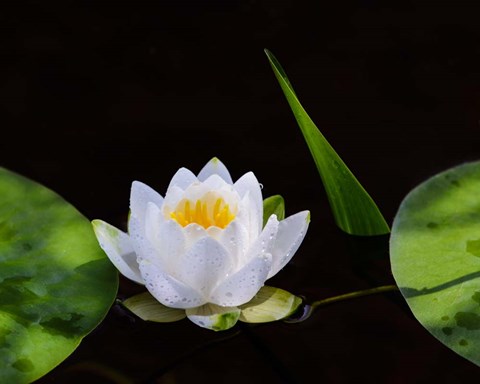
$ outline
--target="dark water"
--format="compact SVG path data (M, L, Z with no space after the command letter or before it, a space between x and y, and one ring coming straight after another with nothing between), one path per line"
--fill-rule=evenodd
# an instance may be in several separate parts
M283 194L288 214L310 208L313 217L306 240L290 264L268 283L306 297L310 301L393 282L388 257L388 237L366 239L347 237L335 227L315 166L262 50L268 47L282 63L307 111L381 208L389 224L405 194L423 179L454 165L479 158L480 72L478 8L449 1L431 5L422 2L338 1L249 1L197 2L173 1L111 3L108 7L68 1L61 2L2 3L0 66L1 165L31 178L60 193L90 219L99 218L121 227L126 221L130 183L139 179L163 193L172 175L181 165L197 171L213 156L221 158L236 179L251 169L264 186L264 195ZM47 383L297 383L315 382L330 383L457 383L478 377L479 369L434 340L411 315L399 293L391 292L320 307L305 321L293 324L280 322L258 326L243 325L218 333L198 328L186 320L168 325L139 322L115 305L101 324L66 361L38 382ZM122 279L119 294L123 298L140 291L140 287Z

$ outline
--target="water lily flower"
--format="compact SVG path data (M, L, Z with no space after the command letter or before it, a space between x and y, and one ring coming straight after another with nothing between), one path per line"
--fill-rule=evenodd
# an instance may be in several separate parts
M253 173L249 171L234 183L224 163L213 157L196 176L187 168L180 168L172 178L164 197L148 186L138 181L132 182L128 234L101 220L92 220L95 233L100 245L115 266L125 277L146 287L148 293L126 301L127 306L143 318L161 321L172 321L187 317L196 324L206 328L217 330L231 328L239 319L245 321L261 321L267 316L270 320L286 316L299 306L300 299L285 291L263 285L266 280L278 273L290 260L299 247L306 233L309 222L309 211L303 211L284 219L273 213L264 221L264 209L261 186Z

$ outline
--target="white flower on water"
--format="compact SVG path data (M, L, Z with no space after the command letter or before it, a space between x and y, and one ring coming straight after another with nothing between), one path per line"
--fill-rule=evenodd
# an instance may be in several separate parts
M172 313L175 320L186 316L197 325L215 330L228 328L234 325L238 319L248 321L249 303L259 303L264 300L261 296L281 298L280 302L288 301L289 308L283 315L287 315L300 304L287 291L285 296L273 295L263 284L287 264L299 247L308 228L309 211L302 211L280 221L273 213L263 227L263 202L260 184L252 172L248 172L234 183L226 167L215 157L196 176L186 168L179 169L173 177L164 197L148 186L138 181L132 182L128 234L100 220L92 221L100 245L117 269L127 278L145 286L151 295L147 301L140 301L143 309L152 307L164 309L165 322Z

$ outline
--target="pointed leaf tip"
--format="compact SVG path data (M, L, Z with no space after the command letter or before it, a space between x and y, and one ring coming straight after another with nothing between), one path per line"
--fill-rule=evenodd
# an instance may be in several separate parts
M390 229L376 204L316 126L301 104L292 86L279 62L272 53L267 50L266 53L275 75L290 106L314 160L324 186L336 224L345 232L353 235L366 236L388 234Z

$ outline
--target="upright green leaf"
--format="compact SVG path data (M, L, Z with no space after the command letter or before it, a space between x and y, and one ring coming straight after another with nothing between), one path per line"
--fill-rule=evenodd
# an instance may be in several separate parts
M118 273L101 250L93 233L90 222L73 207L53 192L34 182L4 169L0 168L0 382L20 384L32 382L50 371L73 352L84 336L94 329L104 317L114 300L118 285Z
M355 235L377 235L389 233L389 227L375 203L315 125L302 106L293 89L283 69L272 53L266 50L267 56L275 74L298 123L312 155L325 188L336 223L345 232Z
M413 314L424 327L449 348L480 366L480 161L461 165L441 173L433 177L421 184L408 194L401 204L393 223L390 243L391 263L394 277Z

